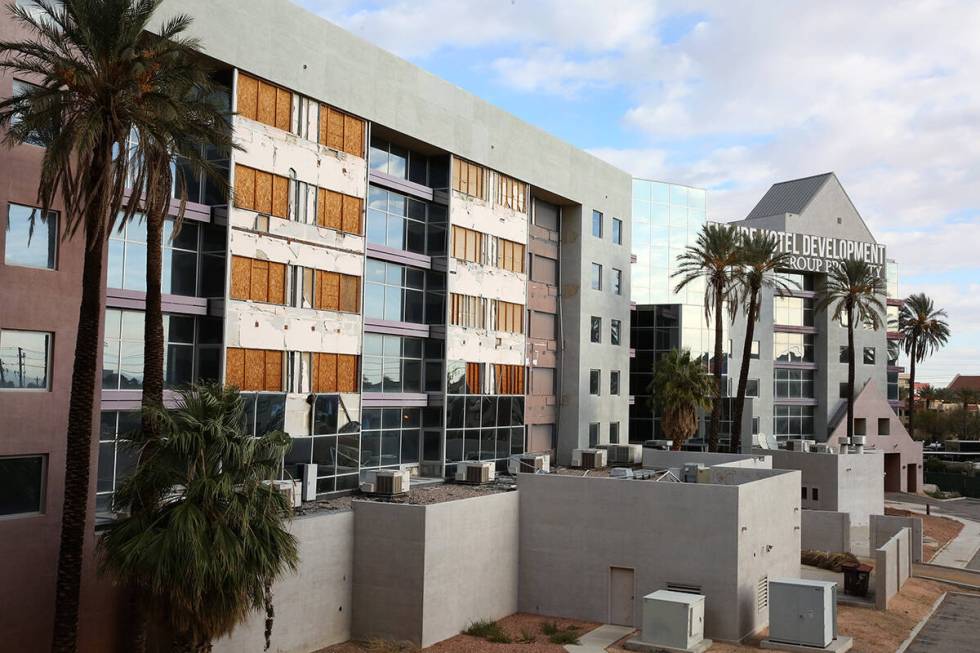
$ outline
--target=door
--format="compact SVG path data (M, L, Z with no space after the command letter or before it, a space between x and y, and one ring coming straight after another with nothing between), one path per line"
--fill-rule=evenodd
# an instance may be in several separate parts
M901 454L897 453L885 453L884 468L885 473L884 488L886 492L901 492Z
M907 466L907 493L914 493L918 492L917 465L913 463L909 463Z
M615 567L610 567L609 592L609 624L634 627L634 603L635 599L634 580L634 572L633 568Z

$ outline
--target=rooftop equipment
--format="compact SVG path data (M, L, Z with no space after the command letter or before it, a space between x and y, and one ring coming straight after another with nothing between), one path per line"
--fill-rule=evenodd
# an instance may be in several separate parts
M491 462L467 462L457 465L455 480L458 482L475 485L487 484L495 480L495 463Z
M588 469L599 469L607 466L607 454L605 450L601 449L573 449L571 465L573 467Z
M704 611L705 599L703 595L667 590L659 590L643 597L642 610L642 628L639 640L632 640L630 648L636 648L646 650L657 650L661 647L684 650L705 650L711 642L704 640Z
M769 584L769 599L770 621L769 640L773 642L821 648L827 647L837 636L837 584L833 582L798 579L772 579Z
M360 490L365 493L386 496L392 496L407 493L410 488L410 472L394 469L368 470L364 475L364 480L360 485Z

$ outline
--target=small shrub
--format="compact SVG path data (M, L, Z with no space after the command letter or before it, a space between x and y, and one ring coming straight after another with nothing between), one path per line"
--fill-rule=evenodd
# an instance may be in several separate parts
M523 644L530 644L536 642L536 637L534 633L525 628L521 628L520 635L517 641Z
M511 639L502 628L499 624L491 620L486 619L473 622L464 632L464 634L485 639L494 643L510 643Z
M373 653L410 653L418 650L416 646L412 643L407 641L398 641L376 638L366 642L366 648Z
M554 635L559 632L559 628L556 622L552 621L548 621L541 624L541 630L544 635L550 636Z
M576 629L572 628L566 630L555 632L549 636L549 641L554 644L561 645L575 645L579 644L579 635Z

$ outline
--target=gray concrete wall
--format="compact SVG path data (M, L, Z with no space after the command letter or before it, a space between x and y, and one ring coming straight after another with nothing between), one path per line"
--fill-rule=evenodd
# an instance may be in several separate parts
M910 528L910 559L912 563L923 563L923 532L922 519L917 517L908 517L884 515L872 515L870 519L870 543L872 551L880 547L903 528Z
M855 526L868 525L871 514L882 514L884 510L883 457L877 453L839 455L826 453L809 453L784 450L773 450L768 452L772 457L774 469L797 469L802 471L801 486L806 489L806 498L801 500L804 509L846 512L850 514L851 524ZM817 499L813 498L813 489L817 489Z
M909 578L911 569L909 552L911 530L907 527L902 529L885 542L882 546L874 550L875 567L874 572L875 604L877 609L885 610L891 600Z
M457 634L473 621L486 618L495 620L517 612L518 582L518 516L519 498L516 492L509 492L425 506L425 531L424 584L421 646L427 646Z
M850 518L848 514L843 512L812 510L803 510L801 517L801 548L805 550L812 550L830 552L847 552L851 551L850 540Z
M354 549L354 514L349 511L333 514L321 513L295 519L289 529L298 538L300 559L297 571L284 577L272 587L275 613L271 651L278 653L304 653L349 640L351 632L352 600L352 576ZM215 653L236 653L242 651L261 651L264 647L265 612L261 611L252 614L248 620L236 627L232 634L213 643Z
M750 607L740 584L739 565L748 565L749 574L757 574L756 562L776 575L798 572L799 532L793 509L798 475L792 474L733 485L632 482L617 479L523 474L518 479L520 502L520 567L519 610L528 612L605 622L610 618L610 567L633 569L635 586L633 625L640 624L641 596L675 583L699 587L706 598L705 632L708 637L737 641L754 630L761 617L755 613L754 596ZM746 545L740 544L740 526L747 528ZM756 561L742 560L749 548ZM768 507L764 507L775 496L786 496ZM731 469L732 474L764 471Z
M380 637L412 642L420 646L427 646L457 634L473 621L484 618L498 619L517 611L518 531L518 498L516 493L503 493L424 506L354 501L356 551L354 565L352 636L358 638Z
M642 466L647 469L683 468L685 463L696 463L708 466L717 466L721 465L751 468L772 469L772 457L762 455L717 453L705 452L667 451L647 448L643 448Z

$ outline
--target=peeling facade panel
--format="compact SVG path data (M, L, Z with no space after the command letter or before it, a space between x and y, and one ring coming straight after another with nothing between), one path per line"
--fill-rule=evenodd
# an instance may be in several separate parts
M514 210L454 191L452 195L450 218L452 224L476 230L489 235L503 238L520 243L527 243L527 215Z
M449 325L446 329L446 355L448 360L463 360L469 362L494 363L524 365L524 335L490 330L458 327Z
M237 228L231 230L230 239L231 243L230 252L236 255L353 275L361 276L363 269L363 253L355 250L341 249L333 246L281 236L275 237L255 232L245 231ZM241 210L234 210L233 215L239 215ZM311 226L292 223L287 223L296 226Z
M355 354L360 353L361 316L358 315L251 302L232 301L226 303L227 321L226 346L235 347L278 349L293 351L343 353Z
M473 263L450 258L448 264L449 271L448 278L450 292L501 300L519 304L526 304L526 276L492 266Z

